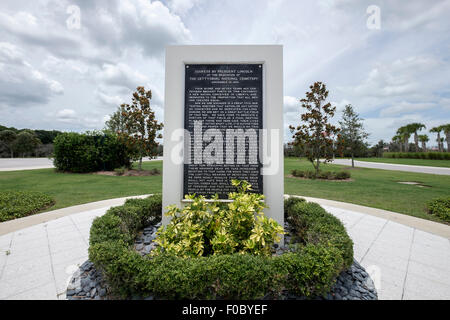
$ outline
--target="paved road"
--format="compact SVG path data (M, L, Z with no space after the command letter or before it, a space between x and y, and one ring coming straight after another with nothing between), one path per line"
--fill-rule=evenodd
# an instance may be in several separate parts
M371 168L387 170L402 171L422 173L442 175L450 175L450 168L438 167L423 166L407 165L395 164L381 163L361 161L355 161L355 166L358 167ZM335 159L333 162L334 164L351 166L351 159Z
M51 159L45 158L12 158L14 159L6 158L0 158L0 171L6 171L27 170L38 169L49 168L53 168L53 164Z
M366 269L370 274L378 291L379 299L450 299L450 243L448 238L442 237L388 220L363 213L326 205L322 206L342 221L354 242L354 256ZM87 252L90 226L95 217L103 215L109 207L105 207L80 212L13 232L0 236L0 299L65 299L65 290L72 274L89 257Z
M45 158L12 158L14 159L6 158L0 158L0 171L9 171L28 170L39 169L50 168L54 168L53 163L51 159ZM162 160L162 157L159 157L155 159L149 159L147 158L143 161L155 161Z

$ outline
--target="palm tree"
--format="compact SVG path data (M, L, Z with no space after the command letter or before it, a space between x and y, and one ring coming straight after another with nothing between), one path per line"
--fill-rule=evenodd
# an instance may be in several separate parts
M419 146L418 131L419 131L426 128L426 127L424 124L420 123L412 123L407 125L407 127L410 129L411 133L414 133L415 151L418 152L419 150Z
M447 152L450 152L450 124L446 124L446 125L441 126L446 136L447 146Z
M392 139L392 140L394 143L399 145L400 152L402 152L402 137L399 135L395 135Z
M422 151L425 152L426 152L426 142L428 142L429 141L429 137L426 135L420 135L419 134L418 139L421 143L422 145Z
M438 142L438 148L440 152L442 151L442 147L440 133L442 130L442 126L436 126L438 127L433 127L431 130L430 128L430 132L437 133L437 137L436 141Z
M397 136L398 134L401 138L404 144L405 152L408 152L409 150L409 139L411 135L412 131L410 126L408 125L400 127L397 131Z

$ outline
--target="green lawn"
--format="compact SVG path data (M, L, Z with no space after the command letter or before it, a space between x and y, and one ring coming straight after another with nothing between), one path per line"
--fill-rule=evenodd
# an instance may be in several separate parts
M429 200L438 197L448 196L450 188L450 176L436 175L363 168L350 169L353 181L349 182L310 180L289 177L291 169L312 169L312 165L305 160L300 160L296 158L286 158L285 163L285 193L315 197L346 202L383 209L441 222L438 218L425 213L425 203ZM343 170L343 166L327 164L323 166L323 170ZM429 187L420 187L416 185L409 185L399 184L398 181L413 181L421 183Z
M108 176L89 174L80 174L58 173L53 169L41 169L37 170L0 172L0 191L11 190L23 190L40 191L52 197L55 200L56 204L46 211L90 202L121 197L154 193L160 193L162 189L162 175L154 176L133 177L119 176ZM153 162L143 162L143 169L157 168L162 170L162 161L155 161Z
M450 160L440 160L418 159L405 159L399 158L401 159L393 158L355 158L355 160L359 161L363 161L383 163L397 164L412 165L424 166L441 167L449 167L450 169Z
M285 163L285 193L322 198L341 201L389 210L436 221L441 221L425 212L425 202L431 199L448 195L450 188L450 176L434 175L362 168L350 169L353 181L349 182L310 180L289 177L291 169L313 169L309 162L295 158L286 158ZM9 190L23 190L40 191L47 194L56 200L56 204L47 210L56 209L84 203L120 197L162 192L162 176L132 177L104 176L89 174L76 174L58 173L51 169L8 172L0 172L0 191ZM142 166L146 169L158 168L162 170L162 161L145 162ZM430 187L419 187L415 185L405 185L397 183L399 181L417 181ZM343 166L327 164L323 166L324 170L343 170Z

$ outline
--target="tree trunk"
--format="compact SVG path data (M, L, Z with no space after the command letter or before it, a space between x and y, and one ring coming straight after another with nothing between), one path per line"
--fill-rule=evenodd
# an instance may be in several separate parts
M415 147L415 151L418 152L419 152L419 148L418 135L416 131L414 134Z
M351 156L352 164L352 168L354 168L354 155L352 152Z
M425 152L426 152L426 145L425 141L422 141L422 151Z
M10 149L10 154L12 159L14 156L14 154L13 149Z
M405 144L405 152L409 152L409 139L406 139L406 137L404 142Z
M449 131L444 134L446 134L447 148L447 152L450 152L450 131Z
M138 168L140 172L142 169L142 157L140 157L139 164Z
M442 152L442 145L441 141L440 132L438 132L437 135L438 144L438 148L439 152Z
M402 148L402 143L398 143L400 152L402 152L403 146Z
M315 169L316 169L315 174L316 178L319 172L320 160L320 159L321 158L317 158L317 165Z

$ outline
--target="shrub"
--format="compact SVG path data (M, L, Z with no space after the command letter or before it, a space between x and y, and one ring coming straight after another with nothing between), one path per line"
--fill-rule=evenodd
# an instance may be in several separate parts
M79 173L92 172L102 170L112 170L123 166L128 167L131 165L130 160L129 151L125 144L115 135L110 133L91 133L81 134L73 133L63 133L57 136L54 141L54 165L58 170Z
M350 266L352 253L351 241L341 223L317 205L309 204L302 199L292 198L285 201L285 213L295 226L301 225L305 239L296 238L297 244L292 244L292 252L278 256L256 255L245 253L222 254L190 257L178 257L167 252L141 257L133 248L133 243L139 229L148 221L157 222L161 216L161 196L153 196L143 200L129 200L124 206L110 209L104 216L96 219L91 229L89 258L104 274L110 288L123 297L152 294L162 298L177 299L258 299L265 296L276 297L285 290L301 295L312 297L327 293L330 289L339 273Z
M279 235L283 234L283 228L275 220L265 217L263 211L265 206L262 201L264 196L246 191L251 190L251 185L245 181L232 180L232 184L239 190L229 194L230 203L223 205L218 201L206 202L204 196L185 196L193 202L181 209L174 206L169 206L167 214L172 219L167 226L160 229L156 241L160 246L154 253L166 252L183 257L203 256L221 254L248 253L258 255L271 255L271 245L281 240ZM217 196L213 199L218 200Z
M116 175L120 176L124 175L124 174L126 170L126 168L125 167L121 167L119 168L115 168L114 171Z
M449 197L441 198L432 200L427 203L428 214L429 213L435 215L445 221L450 222L450 195Z
M384 154L383 152L383 157L388 158L401 158L420 159L441 160L450 160L450 152L385 152Z
M314 171L308 170L304 171L296 169L295 169L291 171L291 174L296 177L300 177L309 179L313 179L334 180L342 180L349 179L351 176L350 172L346 171L333 172L331 171L320 171L316 176Z
M331 243L338 248L343 258L344 265L349 266L353 260L353 243L347 234L345 228L339 219L330 214L317 203L307 202L302 199L297 201L292 201L287 207L287 221L292 228L293 240L296 242L305 244L324 244Z
M54 204L54 200L47 195L39 192L31 191L4 191L0 193L0 222L6 221L34 214L41 210Z

